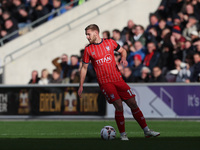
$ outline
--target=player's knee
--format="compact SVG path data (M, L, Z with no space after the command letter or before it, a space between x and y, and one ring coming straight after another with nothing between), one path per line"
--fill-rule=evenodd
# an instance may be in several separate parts
M121 99L120 101L116 100L118 101L113 102L114 108L115 106L116 111L123 111L123 105Z
M120 106L115 107L116 111L123 111L123 106L120 105Z
M132 98L126 102L129 102L127 103L130 108L132 109L136 109L138 106L136 101L135 98Z

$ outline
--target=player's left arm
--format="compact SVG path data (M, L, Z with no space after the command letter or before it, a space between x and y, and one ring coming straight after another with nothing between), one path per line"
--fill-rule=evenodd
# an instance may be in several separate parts
M119 52L121 55L121 59L120 63L124 64L122 65L126 67L128 64L127 59L126 61L127 54L126 50L122 47L120 47L120 49L116 52Z

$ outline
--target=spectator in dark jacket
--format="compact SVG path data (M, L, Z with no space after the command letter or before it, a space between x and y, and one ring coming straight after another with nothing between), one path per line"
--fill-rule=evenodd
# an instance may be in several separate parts
M154 66L156 66L158 63L160 54L156 49L156 47L155 43L151 42L147 44L147 48L148 52L145 57L144 60L143 64L148 67L152 70Z
M18 30L18 29L17 25L16 27L12 19L7 19L9 20L6 20L4 25L5 27L6 35L8 35L12 33L17 30ZM7 39L9 41L10 41L19 36L18 32L15 34L14 34Z
M150 78L150 74L151 72L149 68L145 66L143 66L143 68L141 70L141 76L136 78L135 78L134 82L143 83L149 82Z
M154 68L153 66L152 78L151 76L150 82L167 82L166 78L162 75L162 73L161 69L157 66L155 66Z
M62 14L66 12L67 11L62 3L61 0L53 0L53 7L51 11L51 12L55 12L57 9L61 8L59 11L54 14L50 15L48 18L48 20L52 20L53 18Z
M25 6L22 2L21 0L13 0L12 16L18 21L18 27L20 28L24 28L22 27L26 26L28 17L28 14Z
M55 67L60 71L61 75L60 75L62 79L66 78L68 74L69 69L68 60L68 55L66 54L64 54L60 57L58 57L54 59L53 60L52 62ZM61 62L60 63L57 61L61 60Z
M62 80L60 76L60 70L56 69L54 69L52 74L52 78L49 82L50 84L53 83L62 83Z
M52 6L49 2L49 0L40 0L40 4L36 7L36 13L37 19L38 19L46 15L51 12L52 8ZM42 24L48 20L48 18L42 20L36 24L34 25L37 26Z
M195 53L193 57L194 59L195 65L194 63L193 69L194 69L192 74L191 81L191 82L195 82L198 81L200 70L200 54L199 53Z
M130 67L125 67L123 70L123 78L125 82L133 82L134 81L134 77L132 73L132 71Z

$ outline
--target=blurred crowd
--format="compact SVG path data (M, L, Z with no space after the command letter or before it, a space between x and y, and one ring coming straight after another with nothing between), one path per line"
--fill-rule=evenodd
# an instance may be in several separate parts
M33 28L38 26L47 21L51 20L55 17L59 15L64 13L74 7L83 3L86 0L81 0L77 1L73 0L0 0L0 38L2 38L10 34L19 29L24 29L23 31L18 32L10 37L6 40L5 39L4 43L8 42L22 34L26 33L27 31L28 30L23 28L25 27L29 24L50 13L53 13L50 16L44 19L39 21L32 26ZM54 13L57 9L62 8L60 10L53 14ZM67 6L68 3L72 3L73 4Z
M113 29L113 31L103 31L102 34L103 38L112 38L127 51L127 60L129 64L126 68L119 63L121 58L120 54L115 53L115 60L122 75L124 80L127 82L141 83L156 82L183 82L187 83L194 82L200 82L200 40L199 36L200 26L199 22L200 20L200 0L162 0L157 10L149 15L149 25L145 28L139 23L129 20L126 25L121 31L118 29ZM42 70L41 78L38 78L38 71L32 71L32 80L28 83L37 83L41 84L56 83L79 83L79 73L82 62L81 60L84 50L80 50L80 56L72 55L69 62L67 54L63 54L61 57L55 58L52 62L56 68L50 76L46 69ZM85 82L89 83L93 83L97 82L96 75L91 64L89 65Z

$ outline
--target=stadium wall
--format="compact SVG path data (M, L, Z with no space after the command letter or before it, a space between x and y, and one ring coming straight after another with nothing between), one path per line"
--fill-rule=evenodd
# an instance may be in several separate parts
M30 78L32 69L38 70L39 72L46 67L51 73L54 67L51 63L52 59L63 54L63 53L67 53L69 56L73 54L79 54L80 49L84 48L87 43L88 43L85 37L84 29L88 24L95 23L99 25L101 31L107 30L111 31L116 28L122 30L126 25L128 20L131 19L137 24L140 24L146 27L148 23L148 17L150 12L154 12L158 6L161 0L114 0L107 4L107 2L110 0L90 0L82 5L71 10L59 17L58 17L51 21L46 23L35 29L31 32L24 35L12 41L1 48L1 53L0 58L3 62L1 63L4 64L4 60L5 56L25 45L60 27L78 17L79 19L74 21L70 26L66 26L57 30L50 35L40 40L38 40L27 47L13 55L13 61L11 57L9 57L5 60L6 64L4 72L4 84L27 84ZM90 13L84 17L80 16L104 4L106 5L102 7L96 11Z
M79 98L77 92L78 88L78 84L69 84L67 85L55 85L41 86L37 85L23 86L0 86L0 118L5 119L13 118L30 119L38 119L42 118L47 119L99 119L114 118L115 110L113 106L107 103L97 84L84 84L84 92L81 99ZM129 84L129 85L135 94L137 103L146 118L163 119L200 119L200 84ZM123 102L124 108L124 112L125 118L133 118L130 109Z

